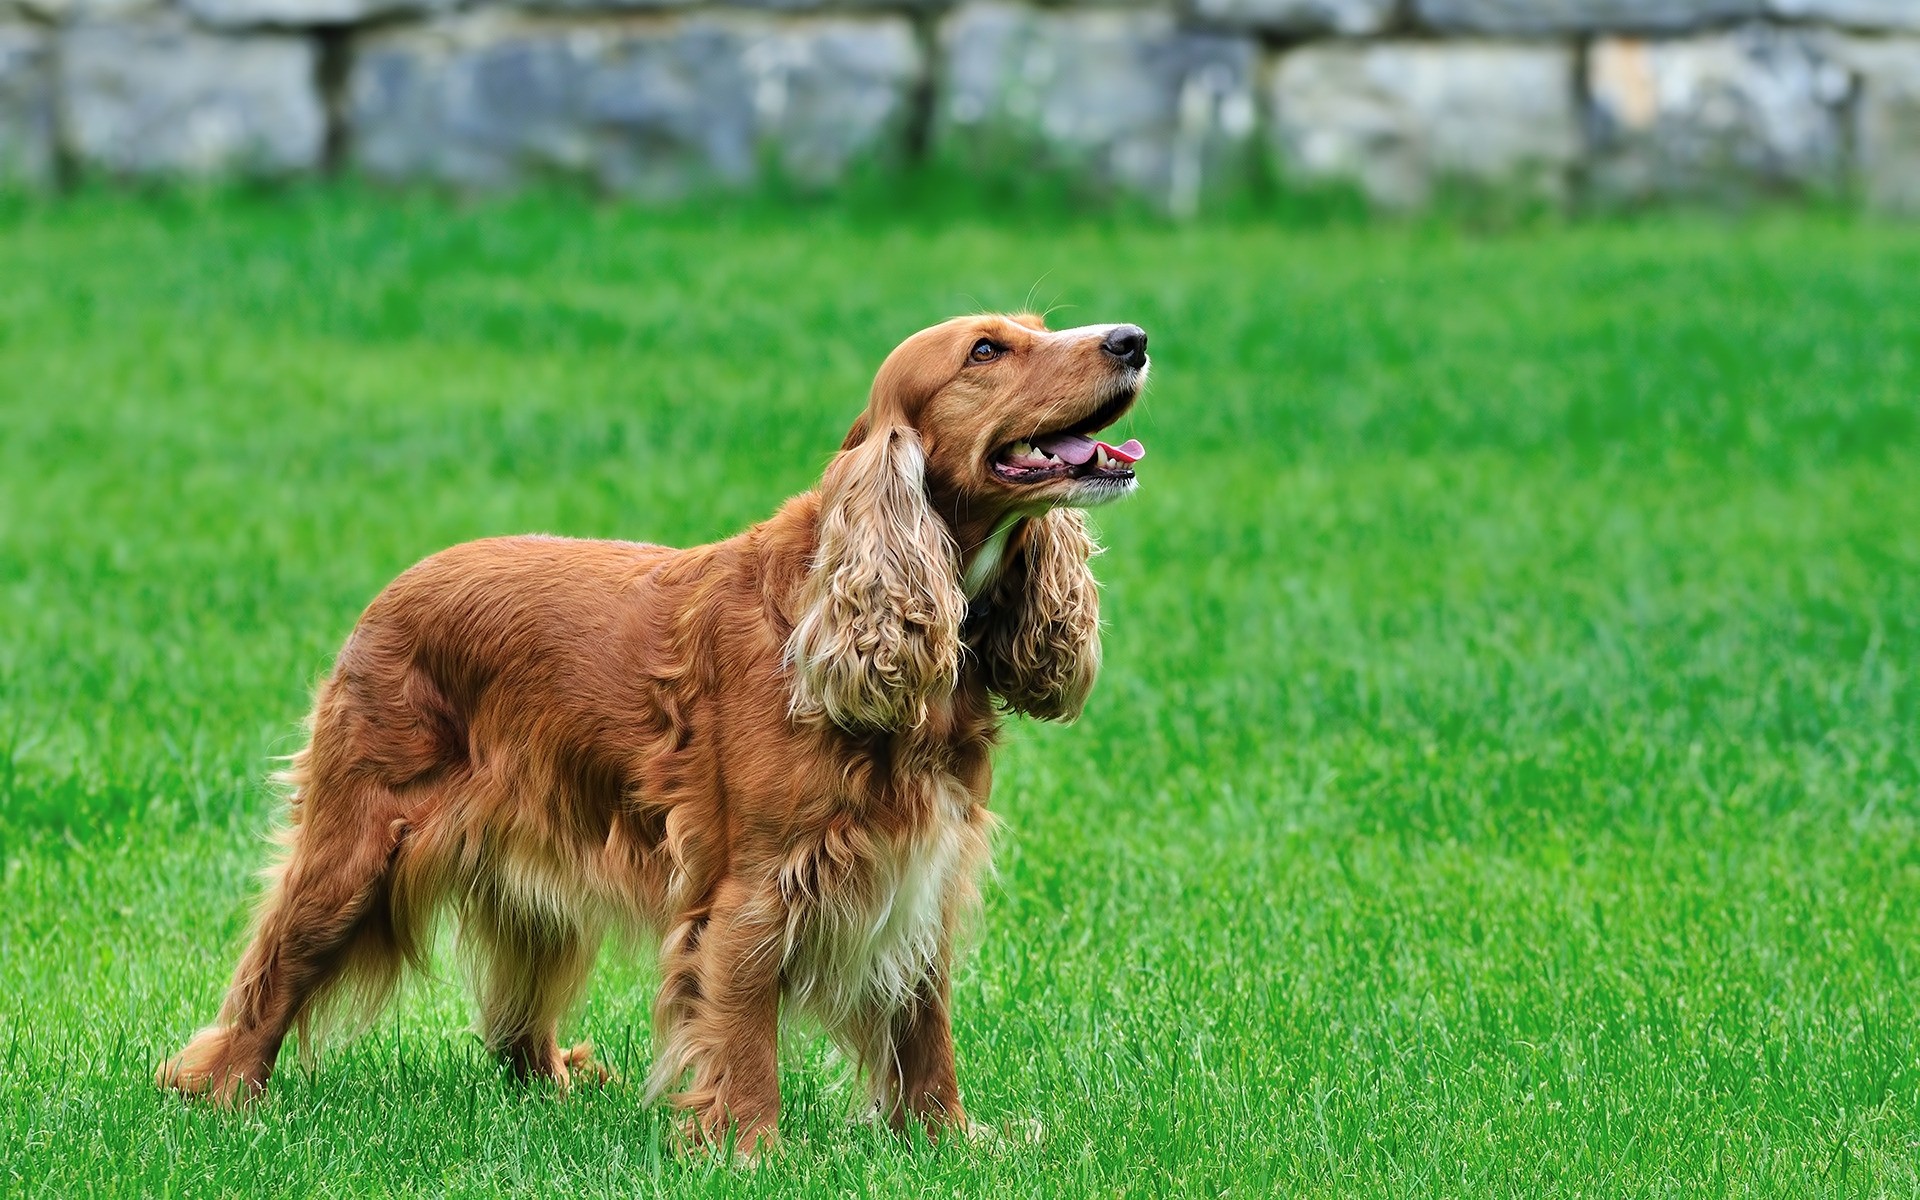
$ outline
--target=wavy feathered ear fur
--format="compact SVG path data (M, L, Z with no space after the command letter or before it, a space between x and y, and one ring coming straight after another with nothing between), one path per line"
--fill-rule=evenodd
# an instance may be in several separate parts
M991 690L1010 708L1044 720L1072 721L1079 715L1096 678L1101 663L1097 585L1088 563L1100 550L1078 509L1057 509L1027 521L1017 534L1006 565L986 597L990 623L978 644Z
M785 651L794 676L792 710L797 717L824 716L844 728L858 730L911 728L923 721L930 696L956 685L966 600L958 583L957 554L945 523L933 512L924 490L925 458L917 433L897 425L877 430L836 458L823 480L816 553L802 592L802 610Z

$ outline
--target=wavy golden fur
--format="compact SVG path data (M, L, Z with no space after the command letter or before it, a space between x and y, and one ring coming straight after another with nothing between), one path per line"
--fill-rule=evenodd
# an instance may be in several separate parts
M264 1090L287 1032L329 1011L377 1014L407 965L425 966L440 913L455 915L485 1040L525 1078L602 1076L586 1045L563 1049L557 1032L610 930L657 941L662 969L649 1097L672 1093L696 1137L769 1145L777 1125L776 1032L782 1006L819 1024L855 1057L886 1120L942 1127L965 1121L953 1060L948 994L956 943L990 850L990 756L1002 707L1057 721L1080 713L1100 664L1094 545L1078 508L1125 494L1135 482L1126 452L1086 438L1127 411L1146 377L1145 334L1130 325L1048 331L1037 318L984 316L953 320L910 337L882 365L868 403L820 485L734 539L692 549L543 537L484 539L434 555L398 577L365 611L316 696L309 745L293 758L283 851L218 1019L157 1071L161 1085L234 1103Z

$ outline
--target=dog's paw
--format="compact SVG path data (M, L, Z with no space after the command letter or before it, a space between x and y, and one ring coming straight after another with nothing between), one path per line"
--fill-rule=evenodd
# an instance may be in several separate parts
M605 1086L619 1083L621 1078L617 1071L595 1058L593 1054L593 1043L588 1039L560 1053L556 1078L560 1083L563 1091L572 1084L581 1083L596 1086Z
M593 1058L593 1044L586 1040L569 1049L559 1048L550 1038L543 1042L530 1040L515 1044L500 1052L518 1080L526 1084L551 1083L557 1096L564 1098L576 1083L600 1086L619 1082L617 1071Z
M250 1064L235 1061L232 1029L220 1026L211 1026L200 1031L180 1053L160 1064L155 1073L155 1084L163 1090L172 1090L186 1097L204 1099L219 1107L233 1107L253 1099L265 1088L265 1077L257 1068L249 1070Z
M671 1140L680 1153L690 1155L705 1153L729 1156L734 1166L755 1167L780 1153L782 1144L775 1124L760 1122L743 1125L731 1120L724 1109L714 1106L696 1111L688 1111L671 1125Z

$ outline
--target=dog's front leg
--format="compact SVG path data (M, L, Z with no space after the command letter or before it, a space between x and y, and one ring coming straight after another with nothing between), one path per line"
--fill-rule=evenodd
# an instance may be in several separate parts
M687 1132L699 1143L723 1145L731 1134L736 1152L751 1157L774 1147L780 1103L777 1075L777 1026L779 1006L779 975L785 908L779 897L728 881L720 884L704 917L671 949L664 974L673 998L662 997L668 1014L661 1060L671 1072L691 1069L691 1085L674 1100L689 1116Z
M891 1017L891 1056L879 1065L884 1077L875 1081L889 1124L903 1132L912 1119L923 1123L931 1134L946 1128L965 1129L967 1122L959 1092L951 1027L947 953L943 954L905 1006Z

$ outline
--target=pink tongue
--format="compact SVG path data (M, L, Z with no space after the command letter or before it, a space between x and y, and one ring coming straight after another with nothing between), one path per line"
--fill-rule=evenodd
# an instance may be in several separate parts
M1036 447L1073 465L1082 465L1094 457L1098 449L1104 447L1110 458L1128 463L1138 461L1144 457L1144 448L1137 439L1130 439L1120 447L1073 434L1063 434L1036 442Z

